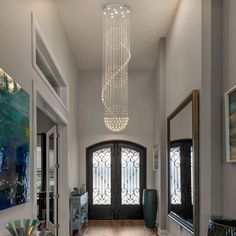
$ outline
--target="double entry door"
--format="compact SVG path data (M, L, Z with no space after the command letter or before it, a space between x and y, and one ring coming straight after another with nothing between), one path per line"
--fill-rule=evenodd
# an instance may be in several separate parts
M89 195L89 219L105 220L112 219L143 219L142 202L142 193L146 186L146 148L134 143L123 141L111 141L97 144L87 148L87 188Z

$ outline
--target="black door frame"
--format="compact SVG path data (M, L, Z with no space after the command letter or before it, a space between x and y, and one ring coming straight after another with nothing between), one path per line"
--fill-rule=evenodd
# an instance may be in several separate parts
M102 148L111 147L112 152L111 156L112 160L112 163L111 170L112 173L111 178L112 183L118 183L114 188L113 184L111 190L112 200L111 205L97 206L92 205L92 196L89 196L89 219L101 219L105 220L116 219L143 219L142 204L142 190L146 188L146 158L147 152L145 147L136 143L128 141L122 140L111 140L97 143L86 148L86 181L87 191L92 194L92 184L88 184L92 182L92 176L87 174L92 170L88 170L92 165L91 160L92 162L91 155L94 151L102 149ZM121 147L126 147L131 149L136 150L140 153L140 166L141 164L140 173L140 205L121 205L121 191L118 190L121 189L121 167L120 158L118 158L120 155ZM116 168L117 165L120 168Z

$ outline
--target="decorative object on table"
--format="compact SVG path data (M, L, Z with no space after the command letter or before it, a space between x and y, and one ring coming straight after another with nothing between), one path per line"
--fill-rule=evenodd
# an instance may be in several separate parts
M227 161L230 162L236 162L236 86L225 93L225 118L226 138L226 151Z
M159 154L159 150L157 145L154 145L153 150L153 171L157 171L158 169Z
M29 201L30 196L29 173L29 145L30 139L29 116L29 94L23 90L21 86L17 83L0 68L0 122L0 186L1 184L0 193L0 210L15 206Z
M146 189L144 190L143 191L143 207L145 226L148 228L154 229L156 228L156 224L157 206L157 190L153 189Z
M88 194L87 192L80 196L71 196L70 199L70 235L73 235L73 231L76 230L80 231L79 232L79 236L80 234L81 236L82 228L88 221Z
M81 195L82 195L86 192L86 188L84 183L81 188L80 186L79 193Z
M29 222L32 220L28 219L24 219L22 223L21 220L16 220L12 222L7 223L5 226L5 228L9 231L12 236L29 236L33 234L36 230L39 224L39 221L37 219L33 219L31 223Z
M72 196L79 196L80 194L79 189L77 187L73 187L73 191L71 193Z
M130 10L128 6L121 4L107 4L103 10L103 33L104 31L103 40L103 66L102 89L101 95L104 106L104 123L108 130L115 132L122 132L127 126L129 121L128 110L128 64L131 58L130 45Z
M236 220L220 219L216 219L214 220L210 220L208 226L208 236L235 236L236 234Z

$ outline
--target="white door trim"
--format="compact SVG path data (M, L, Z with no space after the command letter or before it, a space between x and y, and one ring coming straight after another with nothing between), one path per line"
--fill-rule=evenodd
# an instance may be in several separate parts
M36 167L37 133L37 107L38 107L57 124L58 129L58 133L60 137L58 141L58 162L60 163L60 167L58 171L58 192L60 196L58 203L58 223L60 226L58 230L58 236L64 236L69 234L69 200L68 177L68 119L66 114L63 114L63 108L60 103L56 103L51 99L46 99L45 94L49 94L49 97L54 95L48 90L46 93L40 83L36 83L33 79L32 90L32 132L31 138L32 142L32 149L31 153L32 155L31 170L33 170L32 180L31 185L31 198L34 206L32 209L32 213L35 218L37 218L37 196L36 177L36 173L37 165Z

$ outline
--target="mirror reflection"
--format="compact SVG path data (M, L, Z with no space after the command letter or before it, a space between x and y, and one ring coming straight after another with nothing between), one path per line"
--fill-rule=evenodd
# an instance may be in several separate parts
M189 103L186 107L177 114L170 122L170 154L169 159L170 199L169 210L175 213L182 218L192 224L193 222L193 164L192 131L192 103Z
M178 223L194 235L199 235L199 159L199 90L193 90L189 96L171 113L167 120L168 148L168 216Z

